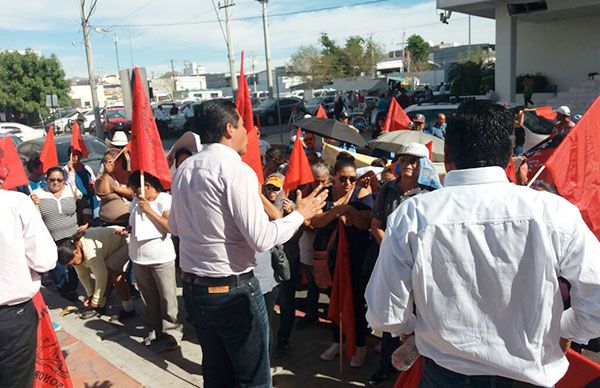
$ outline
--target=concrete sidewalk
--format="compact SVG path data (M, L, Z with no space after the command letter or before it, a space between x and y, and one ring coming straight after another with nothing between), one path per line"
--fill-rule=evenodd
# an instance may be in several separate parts
M130 386L161 387L202 387L202 351L196 340L193 326L186 320L181 297L181 288L177 287L180 310L180 320L183 324L183 335L180 339L180 347L174 351L157 354L140 343L147 333L143 323L143 305L141 299L134 300L138 316L124 323L110 321L108 317L95 318L83 321L75 313L60 317L62 309L71 303L47 290L43 290L44 297L51 312L52 319L63 327L63 333L58 332L59 337L73 337L63 342L68 346L62 350L67 352L66 361L70 371L77 372L77 378L73 381L75 387L98 387L97 383L109 382L114 387ZM319 355L331 344L332 333L329 325L324 322L301 331L295 329L292 333L290 354L282 359L271 359L271 366L284 368L273 377L274 387L289 388L308 385L318 387L335 387L366 386L370 376L377 367L379 355L372 350L377 341L374 337L368 338L369 354L366 365L359 369L350 367L348 360L343 359L343 378L339 378L339 359L329 362L320 361ZM85 359L69 354L69 343L76 341L89 348ZM117 303L109 308L109 313L115 314L121 306ZM306 291L299 291L296 296L300 306ZM123 374L118 374L109 366L105 366L106 361ZM322 295L321 305L327 302L327 297ZM381 387L393 387L392 381ZM97 356L89 356L94 352Z

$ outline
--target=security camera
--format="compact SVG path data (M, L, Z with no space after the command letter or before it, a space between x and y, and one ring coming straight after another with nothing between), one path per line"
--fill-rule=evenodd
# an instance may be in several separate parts
M452 12L453 11L446 10L445 11L440 13L440 22L444 23L445 24L449 24L448 21L450 19Z

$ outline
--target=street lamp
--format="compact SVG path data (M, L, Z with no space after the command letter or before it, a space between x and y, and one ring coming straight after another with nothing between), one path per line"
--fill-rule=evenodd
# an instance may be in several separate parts
M268 14L267 10L268 0L257 0L262 6L262 13L263 25L264 39L266 62L267 81L268 87L269 97L273 99L273 79L271 71L271 62L270 47L268 25Z

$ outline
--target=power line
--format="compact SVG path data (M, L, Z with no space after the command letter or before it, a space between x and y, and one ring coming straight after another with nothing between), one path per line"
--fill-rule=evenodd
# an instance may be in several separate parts
M301 14L312 13L343 8L386 2L390 0L371 0L357 3L346 4L335 6L324 7L315 9L288 12L268 15L271 17L281 17ZM132 28L155 27L166 27L187 25L208 24L216 23L216 20L201 20L203 21L163 23L143 24L121 25L113 25L112 28ZM261 19L262 15L257 16L251 16L235 18L230 19L233 21L243 21ZM102 25L97 27L103 27Z

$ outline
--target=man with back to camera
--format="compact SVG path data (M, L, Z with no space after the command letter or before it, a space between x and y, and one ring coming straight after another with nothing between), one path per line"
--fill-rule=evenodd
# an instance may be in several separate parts
M40 289L40 273L48 272L55 267L57 259L56 246L41 217L30 198L22 193L0 189L0 272L0 387L31 387L33 383L37 344L38 315L31 299ZM0 176L0 180L6 177Z
M186 309L195 328L203 353L203 374L205 387L272 387L268 349L268 324L266 307L257 280L254 276L255 251L265 251L290 239L306 219L310 219L323 207L327 192L320 186L304 199L299 193L295 211L283 218L269 222L259 196L260 187L255 172L240 159L247 149L247 136L243 121L234 104L230 100L219 99L203 102L198 111L198 132L203 145L203 150L189 158L178 168L172 186L173 203L169 224L170 231L180 237L180 265L183 271L184 298Z
M494 386L551 387L567 372L568 363L563 354L571 340L584 343L600 334L600 243L584 222L577 207L559 196L510 184L503 169L512 154L512 113L490 102L476 101L463 104L448 122L445 144L445 161L447 172L444 188L406 200L390 217L376 266L366 291L367 318L372 327L400 335L415 333L417 349L424 357L424 368L420 387ZM564 311L557 277L564 277L571 285L572 307ZM413 313L413 300L416 307L416 319Z

